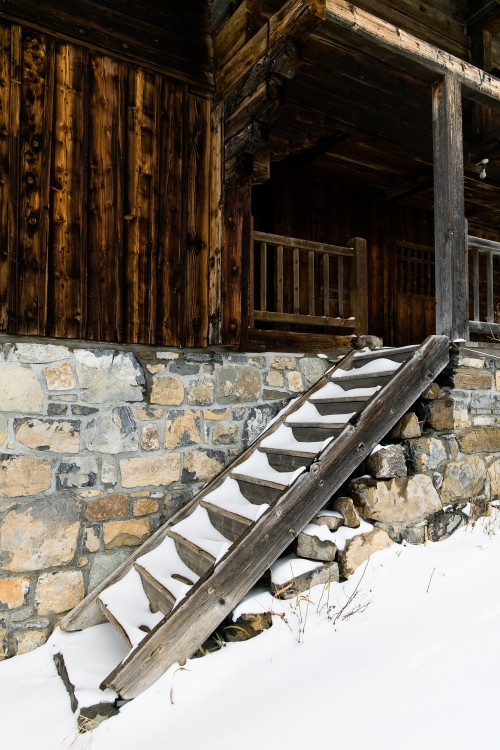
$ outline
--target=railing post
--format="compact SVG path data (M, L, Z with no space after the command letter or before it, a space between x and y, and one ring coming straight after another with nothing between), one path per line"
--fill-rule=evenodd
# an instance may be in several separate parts
M355 252L354 262L352 267L350 283L350 311L355 317L355 335L368 334L368 284L367 261L367 243L365 239L356 237L349 242L348 246L354 248Z

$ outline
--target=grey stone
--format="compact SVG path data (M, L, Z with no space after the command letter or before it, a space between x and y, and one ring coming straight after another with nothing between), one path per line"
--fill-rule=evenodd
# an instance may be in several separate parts
M415 472L430 471L438 468L448 460L446 448L442 440L432 437L423 437L410 440L406 443L406 449L409 461L412 468Z
M402 476L406 476L407 472L404 448L400 445L387 445L379 448L369 456L366 463L368 470L374 478L380 479L391 478Z
M249 367L232 367L226 366L216 370L216 379L218 400L222 404L238 402L246 402L258 400L261 396L262 384L261 373L256 369Z
M74 354L77 374L80 386L85 393L85 400L90 403L102 403L122 401L134 402L143 400L145 379L143 371L133 353L129 352L116 353L112 350L95 350L76 350Z
M70 358L70 351L66 346L62 346L49 344L27 343L18 343L16 346L16 353L19 361L23 363L40 364L53 362Z
M325 539L321 539L312 534L300 532L296 541L296 553L299 557L321 561L334 561L337 550L335 543L331 540Z
M331 511L322 511L317 514L311 521L312 524L323 525L327 527L330 531L335 531L343 525L344 525L344 519L341 513Z
M315 357L314 358L308 357L304 357L299 360L298 365L299 370L302 376L307 388L309 388L319 380L324 374L329 365L326 359Z
M118 483L118 469L114 460L111 457L105 456L102 458L101 475L101 480L104 485L112 486Z
M174 361L169 367L169 371L174 374L181 375L194 375L199 373L199 366L194 364L190 364L186 362L180 361Z
M273 575L274 565L271 569L271 588L272 592L277 598L286 599L292 598L318 584L328 584L339 580L339 567L336 562L327 562L317 566L313 569L303 573L294 575L294 559L292 555L291 557L280 560L278 563L281 568L286 559L290 561L290 572L289 577L285 580L275 580ZM300 569L299 562L295 557L296 562L295 566L295 570Z
M121 550L104 553L98 553L93 556L90 567L88 592L92 591L97 586L125 560L131 554L126 548Z
M110 412L103 413L88 421L84 434L84 443L87 450L110 454L115 454L137 450L139 446L139 437L137 428L130 408L125 406L114 407Z
M435 514L430 520L428 526L428 536L430 540L435 542L446 539L454 533L459 528L467 524L467 517L462 513L458 511L443 511Z
M82 416L88 416L96 413L100 410L98 408L77 404L71 405L72 414Z
M399 543L406 542L413 545L425 544L427 540L427 519L413 524L408 524L388 523L377 521L375 526L384 530L394 542Z
M47 408L47 412L49 416L59 416L67 414L67 405L54 403L49 403Z
M433 485L431 478L423 474L419 474L408 477L400 477L389 480L377 480L363 477L352 481L349 486L350 492L363 517L368 520L385 522L392 524L409 524L425 518L441 509L441 501Z
M245 446L250 444L252 442L262 433L266 426L274 417L278 413L279 409L276 405L270 405L257 406L249 411L244 427L243 434L243 441Z
M445 466L443 474L443 482L440 489L440 493L443 504L461 502L468 499L473 498L481 493L487 474L485 462L479 456L469 456L460 461L450 462Z
M85 457L79 456L77 457L61 461L58 467L56 477L57 488L61 489L87 487L91 487L95 486L98 474L97 460L92 457Z

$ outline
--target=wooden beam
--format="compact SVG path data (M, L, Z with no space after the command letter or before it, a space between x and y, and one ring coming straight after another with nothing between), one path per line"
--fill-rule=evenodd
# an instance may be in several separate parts
M361 9L345 0L326 0L326 22L338 25L349 30L373 43L407 59L423 68L443 76L453 75L464 88L464 94L470 98L484 102L493 101L500 102L500 79L469 63L411 34L392 24L382 20L376 16Z
M325 19L325 0L288 0L247 43L216 73L217 89L219 97L223 97L250 71L252 67L284 37L289 36L300 40L306 36L320 23Z
M433 91L434 186L436 293L436 332L447 335L452 340L468 338L468 283L466 229L464 210L464 192L461 87L457 77L447 76L434 84Z

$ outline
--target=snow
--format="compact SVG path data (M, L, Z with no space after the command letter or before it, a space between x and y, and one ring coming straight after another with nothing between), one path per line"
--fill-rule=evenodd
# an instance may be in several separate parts
M211 523L207 510L198 505L193 512L188 516L172 526L171 531L178 534L209 554L214 558L216 562L225 555L232 543L217 530Z
M172 594L177 603L187 592L191 588L187 584L172 577L174 575L181 576L194 584L200 577L186 565L178 554L174 540L167 536L159 545L149 552L138 558L136 562L147 571Z
M314 404L306 402L294 412L289 415L286 420L287 424L294 424L313 423L329 425L341 425L345 424L354 416L356 412L354 412L343 414L321 415Z
M348 397L352 399L356 397L370 397L382 388L380 385L372 387L344 389L339 383L329 382L311 396L311 401L318 399L325 399L343 397Z
M332 377L336 379L344 377L350 377L354 375L382 373L387 373L392 372L400 368L402 363L391 360L387 358L380 357L369 361L361 367L349 370L344 370L339 368L334 372Z
M272 601L274 626L250 641L229 645L205 658L188 661L183 669L174 664L154 685L91 733L79 737L67 694L53 664L54 640L29 654L0 662L0 702L2 713L2 747L20 750L166 750L232 750L254 750L263 743L279 750L295 747L319 748L328 745L355 750L441 750L446 747L455 750L499 750L497 677L500 671L498 572L500 565L500 533L492 534L491 519L472 528L461 529L446 541L418 547L395 545L372 556L346 583L314 587L303 600ZM260 602L265 610L270 601L264 592L256 592L246 608ZM355 599L341 612L352 594Z
M332 532L328 529L326 525L321 524L321 525L310 523L303 528L301 533L318 538L321 541L329 541L334 542L335 540Z
M278 586L286 583L293 578L321 567L325 563L296 557L292 554L279 559L271 567L271 579L273 584Z
M227 477L218 488L209 493L203 498L203 502L206 502L225 510L229 511L244 518L255 521L262 516L264 512L268 509L269 505L264 503L258 505L252 503L245 498L241 491L237 480Z
M284 423L278 427L276 431L263 440L260 445L263 448L267 448L280 449L286 451L296 451L315 455L323 450L334 439L330 437L322 441L310 442L299 441L294 437L293 430Z
M250 477L273 482L284 487L292 484L298 476L305 471L305 467L300 467L294 471L290 472L283 471L283 472L278 471L271 467L266 454L257 450L252 453L249 458L236 466L230 473L235 476Z

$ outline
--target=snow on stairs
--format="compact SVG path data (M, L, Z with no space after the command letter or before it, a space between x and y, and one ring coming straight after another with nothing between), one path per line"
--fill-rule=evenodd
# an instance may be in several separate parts
M351 353L329 370L313 388L285 409L261 437L74 609L61 622L64 631L84 631L63 634L56 662L71 695L73 709L78 703L82 717L101 717L116 712L115 706L138 695L174 663L190 657L270 567L443 368L448 363L448 338L433 335L422 346ZM116 661L108 674L109 660L92 666L92 662L103 650L102 639L112 643ZM334 576L336 563L327 560L310 565L314 581L321 575ZM75 655L81 642L87 654L85 676L86 691L77 684L81 678ZM119 649L109 631L114 625L124 644Z

